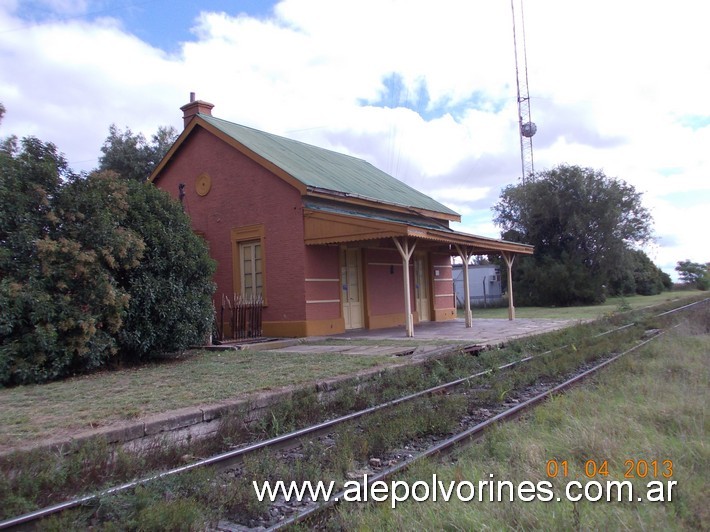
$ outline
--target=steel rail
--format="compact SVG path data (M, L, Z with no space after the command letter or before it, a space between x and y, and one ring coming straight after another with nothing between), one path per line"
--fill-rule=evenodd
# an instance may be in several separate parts
M655 317L661 317L679 311L689 308L702 303L706 303L710 301L710 298L705 298L695 302L679 307L672 309L656 315Z
M570 347L568 344L538 354L525 357L497 367L489 369L392 400L315 425L219 454L199 461L83 496L76 498L31 512L0 522L0 530L13 530L22 525L43 519L57 513L82 506L106 496L122 492L164 478L206 467L215 467L226 468L241 462L246 455L268 448L276 450L292 446L292 442L308 436L316 436L340 424L429 395L433 395L494 372L507 370L515 366ZM634 322L589 337L597 338L638 325ZM667 311L656 316L660 317L710 300L706 299Z
M511 420L540 403L580 382L626 355L644 346L653 340L663 335L666 331L662 331L657 334L637 344L631 348L604 361L567 380L472 427L454 435L419 453L404 460L396 465L367 478L368 484L383 481L406 470L420 460L451 451L458 445L465 442L470 442L482 437L487 430L501 422ZM271 527L266 531L278 531L308 520L340 503L346 494L346 489L335 494L332 498L291 517L287 518ZM365 490L367 485L361 483L360 490Z

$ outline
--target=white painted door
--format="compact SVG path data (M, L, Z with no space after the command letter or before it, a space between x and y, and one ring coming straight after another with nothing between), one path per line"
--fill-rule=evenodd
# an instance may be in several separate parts
M362 281L360 251L359 249L349 249L345 248L343 251L341 266L341 282L343 315L346 329L357 329L364 327L362 297Z
M416 310L419 317L419 321L430 321L430 306L428 285L427 266L426 256L422 255L415 255L414 262L415 294Z

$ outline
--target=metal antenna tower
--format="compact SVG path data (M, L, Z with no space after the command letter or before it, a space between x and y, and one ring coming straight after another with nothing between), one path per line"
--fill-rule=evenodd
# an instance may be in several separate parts
M514 43L519 123L522 175L522 183L534 178L534 166L532 138L537 130L536 124L531 121L530 99L528 89L528 77L523 8L523 0L511 0L511 7L513 19L513 39ZM521 32L522 47L518 48L518 31ZM516 12L515 3L519 3L519 8Z

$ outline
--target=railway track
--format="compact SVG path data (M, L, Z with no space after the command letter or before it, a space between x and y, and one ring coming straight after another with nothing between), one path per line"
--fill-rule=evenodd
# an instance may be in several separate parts
M572 345L564 345L547 351L479 372L393 400L290 433L216 455L190 464L48 507L0 522L0 530L23 530L35 528L42 520L72 509L83 508L107 497L122 494L157 481L194 471L214 468L222 480L239 474L240 468L245 459L261 452L283 452L285 456L304 442L320 438L333 440L332 434L344 426L356 426L364 418L427 398L454 395L454 390L461 390L462 395L470 395L472 386L482 379L495 377L519 370L563 352L578 349ZM399 459L391 459L370 477L371 482L386 479L397 474L423 458L443 453L467 441L481 436L489 427L518 415L554 394L559 393L660 336L665 331L655 330L652 335L639 341L629 349L576 369L573 375L538 382L516 391L517 397L511 402L509 398L496 406L483 409L487 414L483 419L469 418L455 433L433 439L424 437L426 448L407 453ZM291 508L258 526L274 529L282 529L304 521L313 521L321 513L336 505L339 498L337 494L328 501L320 503L313 502L297 510ZM708 303L709 298L655 315L659 319ZM591 341L634 328L638 323L630 323L592 336ZM216 529L235 530L244 529L243 525L223 519ZM418 445L409 443L410 448Z
M388 480L402 473L419 461L453 451L459 446L482 437L486 431L498 423L511 420L517 417L551 397L564 391L594 374L623 356L634 351L650 342L666 332L661 332L617 355L607 359L582 371L571 378L544 390L523 401L515 404L493 415L482 422L476 424L438 442L417 454L409 456L400 462L374 474L369 475L367 479L369 485ZM300 523L318 521L321 514L330 510L345 498L345 489L335 494L327 501L314 503L304 510L282 520L266 529L270 531L285 530Z

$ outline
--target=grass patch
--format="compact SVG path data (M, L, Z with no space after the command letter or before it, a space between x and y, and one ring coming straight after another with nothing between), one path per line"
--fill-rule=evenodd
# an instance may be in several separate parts
M710 397L710 336L706 333L695 337L679 334L667 335L606 370L594 380L538 408L523 421L500 426L475 445L463 451L446 465L431 461L418 466L403 478L412 485L417 479L430 482L434 472L442 482L488 480L493 473L495 480L508 480L516 484L526 480L536 482L546 480L546 464L549 459L569 461L569 479L585 482L584 469L586 460L607 461L609 476L594 479L623 481L627 460L672 460L675 485L672 502L659 503L639 502L569 502L564 499L564 478L552 479L556 495L562 495L562 502L487 502L402 502L394 511L385 503L376 507L360 507L347 503L340 509L339 526L345 529L374 530L446 529L451 530L506 529L521 530L707 530L710 526L710 512L706 503L710 493L706 479L710 458L707 443L710 439L706 419L707 404ZM636 495L644 492L649 477L632 479Z
M183 356L167 359L140 367L97 373L46 384L22 386L0 390L0 452L46 439L64 438L89 430L176 409L213 403L260 391L291 385L302 385L318 380L400 362L395 356L343 356L337 353L304 354L251 351L234 352L192 351ZM612 298L604 306L555 309L517 309L518 317L561 317L567 319L581 319L585 317L613 314L620 303ZM683 297L692 299L706 292L666 292L659 296L624 298L631 308L639 308ZM356 340L326 339L329 344L420 346L423 342L410 340ZM476 317L507 317L507 309L475 309ZM431 343L442 344L460 343L437 338Z
M123 370L103 372L46 384L22 386L0 390L0 450L7 450L15 446L44 439L60 437L95 428L179 408L209 404L259 391L306 383L397 362L395 358L386 356L346 357L337 354L292 354L250 351L234 352L195 351L176 359Z
M516 318L549 319L563 319L580 320L595 319L615 313L641 309L680 299L693 298L700 296L707 297L709 293L697 290L673 291L651 296L643 296L639 295L607 298L605 303L598 305L567 307L515 307ZM508 308L472 308L473 318L508 319ZM458 318L464 318L463 310L458 309Z
M513 342L504 348L486 351L477 356L461 353L381 373L367 382L341 387L332 397L320 397L312 387L295 392L289 399L273 406L265 416L248 427L240 413L223 419L222 427L212 443L202 441L182 447L157 445L154 452L131 456L120 450L113 454L100 442L78 449L65 457L26 453L0 460L0 499L8 502L0 513L16 514L101 485L120 482L162 467L183 463L192 456L205 456L246 441L271 436L424 388L531 354L539 354L563 345L554 355L545 355L523 368L493 373L479 380L469 396L479 404L498 400L509 391L544 376L567 370L582 360L617 350L639 336L648 326L643 324L608 335L593 337L600 331L609 331L613 319L580 325ZM96 519L130 524L130 528L149 529L167 515L178 515L198 528L219 514L257 520L267 508L254 500L247 478L298 479L343 478L355 465L382 454L398 442L419 435L448 433L466 409L469 399L434 396L355 422L329 445L311 441L304 446L303 456L287 468L264 453L247 468L247 477L236 484L205 484L198 490L185 494L185 503L174 506L174 489L150 488L151 495L140 490L133 496L121 496L117 502L102 501L98 509L77 517L75 529ZM705 325L695 334L707 334L710 321L710 306L705 305L703 314L696 321ZM563 410L549 417L551 424L563 423L565 419ZM686 370L681 363L671 367L672 374L682 376ZM662 419L669 423L675 421L671 413ZM70 518L61 517L59 528ZM501 450L492 448L492 453L499 454ZM203 506L209 502L210 510Z
M250 424L245 423L246 411L233 412L221 419L220 427L215 437L177 444L167 441L156 441L150 448L134 453L119 448L113 449L102 440L96 439L72 445L61 454L45 449L10 454L0 457L0 499L6 503L0 509L0 519L23 513L85 493L90 492L192 461L196 457L212 455L241 444L279 435L325 419L381 402L385 398L396 397L473 372L500 362L501 353L492 356L457 353L439 360L432 360L420 365L399 367L376 375L365 385L358 383L343 386L331 397L321 397L312 386L297 390L287 399L274 405L264 416ZM241 489L234 486L218 486L216 490L229 492L226 511L236 508L248 515L257 515L265 509L253 499L250 484L240 483ZM93 513L78 512L67 519L91 522ZM316 469L303 462L299 475ZM342 471L351 459L335 458L341 462L337 469ZM429 424L442 423L441 416L436 416ZM141 496L129 504L140 504ZM132 496L120 496L131 501Z

